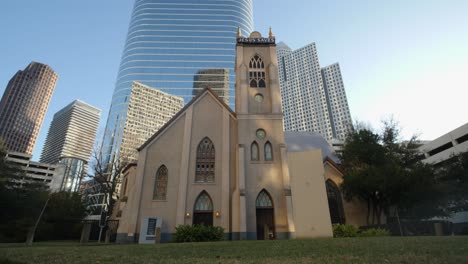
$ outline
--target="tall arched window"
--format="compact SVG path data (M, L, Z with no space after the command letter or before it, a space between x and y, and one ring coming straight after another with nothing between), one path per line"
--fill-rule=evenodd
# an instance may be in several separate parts
M332 223L333 224L343 224L345 223L345 219L343 206L342 202L341 193L338 187L332 180L328 179L326 182L327 197L328 199L330 215Z
M215 174L215 149L214 145L211 140L206 136L199 144L197 150L196 162L196 166L195 181L198 182L214 182Z
M253 57L252 57L249 64L249 75L250 87L255 88L264 88L266 87L265 74L265 69L263 60L257 55Z
M213 224L213 205L212 201L210 197L206 191L203 191L197 198L195 202L194 208L193 219L193 225L203 225L212 226Z
M160 166L156 173L155 182L154 187L153 200L166 200L167 187L168 181L168 171L166 165L161 165L163 166Z
M256 141L254 141L251 145L251 160L254 161L258 161L259 159L259 149L258 145Z
M272 161L273 159L273 155L272 146L270 142L266 142L264 148L264 154L265 158L264 156L265 161Z

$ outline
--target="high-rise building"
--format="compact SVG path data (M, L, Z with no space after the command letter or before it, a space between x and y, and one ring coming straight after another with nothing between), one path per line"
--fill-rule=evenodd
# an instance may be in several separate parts
M131 92L129 96L128 103L127 117L125 121L122 138L121 149L121 157L125 159L125 162L132 162L137 160L138 156L137 148L139 147L177 113L184 106L184 102L183 98L166 93L159 90L137 82L133 82Z
M338 62L321 69L321 72L327 101L327 105L332 132L332 135L334 139L344 140L352 125L352 121L345 90L340 68Z
M195 75L193 81L193 95L196 96L205 89L203 88L209 88L213 90L226 104L229 104L229 69L205 69L203 70L199 70Z
M352 123L343 83L338 63L334 64L321 69L315 44L315 42L294 51L282 42L278 46L278 55L280 79L280 84L282 96L282 102L284 114L284 129L287 131L305 131L318 132L330 142L335 139L341 140L345 140L346 134Z
M92 152L100 117L100 109L94 107L79 100L75 100L55 114L51 123L42 153L40 161L44 163L62 163L65 167L65 176L61 185L61 190L66 191L78 191L81 180L86 172L88 163Z
M17 72L9 82L7 87L0 102L0 138L2 138L8 151L23 153L31 155L32 153L52 95L55 88L58 75L54 70L47 65L35 62L31 62L25 69Z
M136 0L131 18L128 33L109 113L103 143L104 161L108 162L119 155L124 127L127 118L128 102L133 81L159 89L166 93L182 97L186 103L194 96L194 77L198 71L205 69L227 69L229 73L229 101L232 108L234 101L234 73L236 32L239 28L242 33L246 35L253 30L253 0L173 0L169 1L155 0Z

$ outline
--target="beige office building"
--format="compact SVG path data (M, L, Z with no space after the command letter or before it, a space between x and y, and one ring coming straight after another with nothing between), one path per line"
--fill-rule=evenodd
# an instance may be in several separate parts
M26 69L18 71L9 82L7 87L0 102L0 138L2 138L8 151L24 153L31 155L32 153L53 92L55 88L58 75L53 69L44 64L33 62L28 65Z
M272 33L266 39L257 32L253 32L248 38L238 34L236 50L236 112L232 111L211 89L206 89L191 101L165 125L139 148L139 157L136 164L131 164L123 173L122 198L114 211L115 217L120 219L117 237L118 242L154 243L159 227L161 241L170 241L178 225L189 224L199 224L219 226L225 230L226 237L233 240L246 239L276 239L326 237L333 236L325 182L331 170L339 178L340 174L325 166L320 149L297 149L289 151L283 130L283 116L279 83L275 39Z
M183 98L166 93L138 82L133 82L131 93L129 99L126 121L124 126L120 151L120 157L126 162L130 162L135 161L138 157L137 148L155 133L181 109L183 108L184 104Z

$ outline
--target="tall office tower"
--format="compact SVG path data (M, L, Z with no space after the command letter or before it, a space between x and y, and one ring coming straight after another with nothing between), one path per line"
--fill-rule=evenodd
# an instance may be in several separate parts
M135 162L138 158L137 148L141 146L145 142L180 110L184 107L184 102L183 98L169 94L137 82L133 82L131 92L129 96L128 103L127 117L125 121L122 138L121 149L121 157L126 158L125 162Z
M7 87L0 102L0 137L4 140L6 148L10 151L28 154L31 155L32 153L53 92L55 88L58 75L54 70L47 65L35 62L31 62L25 69L17 72L9 82Z
M195 75L193 79L193 95L196 96L206 88L210 88L227 104L229 104L229 69L205 69L203 70L199 70Z
M317 132L331 142L337 139L343 141L346 137L347 129L352 123L340 71L338 64L334 64L321 70L315 43L310 44L294 51L282 42L278 44L278 54L280 81L284 119L284 129L287 131L308 131Z
M94 107L79 100L75 100L55 114L51 123L47 136L40 160L41 162L54 164L59 163L65 165L65 175L61 184L61 190L74 192L79 190L80 183L87 170L88 163L92 152L100 117L100 109Z
M234 72L236 33L239 26L243 35L248 35L253 29L253 0L136 0L131 18L128 33L109 113L103 142L104 162L112 161L119 155L124 125L126 121L128 108L128 101L133 81L159 89L164 92L181 97L187 102L193 97L193 80L198 71L205 69L229 69L229 97L231 108L234 102Z
M348 132L349 132L352 127L352 121L347 100L343 82L339 65L337 62L321 69L322 76L327 102L329 117L331 125L333 138L344 141Z

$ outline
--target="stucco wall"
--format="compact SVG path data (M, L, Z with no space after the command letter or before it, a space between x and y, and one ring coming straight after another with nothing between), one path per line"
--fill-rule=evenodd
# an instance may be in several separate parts
M293 202L293 212L297 238L328 237L332 237L332 229L324 180L324 169L320 150L313 150L304 152L294 152L288 153L288 161L291 180L291 187Z
M366 215L367 209L366 205L362 202L356 199L350 201L346 201L342 194L342 200L343 208L345 216L345 223L353 225L357 227L364 226L366 225ZM339 188L343 181L343 174L331 165L325 162L324 166L325 170L324 181L329 179L333 181Z

